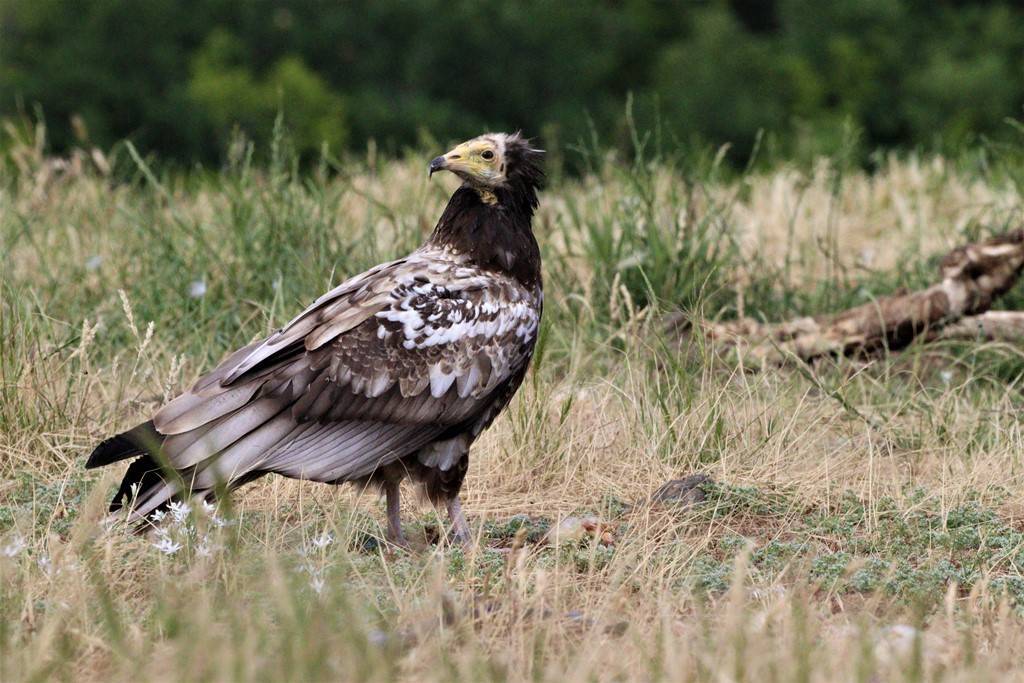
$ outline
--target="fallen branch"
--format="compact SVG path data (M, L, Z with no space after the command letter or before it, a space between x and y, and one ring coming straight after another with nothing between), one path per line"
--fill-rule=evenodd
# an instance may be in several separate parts
M1016 311L990 311L979 315L966 317L955 323L946 326L940 330L938 334L930 337L929 341L934 339L951 340L972 340L1018 342L1024 342L1024 312Z
M770 363L780 363L794 356L807 362L825 356L860 356L884 349L895 350L903 348L923 334L925 339L978 337L979 331L994 338L1004 334L1016 338L1024 338L1024 319L990 314L981 319L995 300L1014 285L1024 268L1024 230L1016 230L980 243L957 247L944 258L941 265L941 281L922 291L885 297L831 316L805 317L781 323L763 323L747 318L728 322L691 321L680 314L666 321L670 331L679 334L691 334L696 327L714 344L736 348L752 359ZM951 336L946 338L943 333L947 327Z

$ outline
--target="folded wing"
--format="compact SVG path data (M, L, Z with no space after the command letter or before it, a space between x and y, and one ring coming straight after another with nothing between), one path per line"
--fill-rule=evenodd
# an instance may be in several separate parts
M430 443L470 427L483 416L493 416L489 406L507 382L517 381L530 357L538 328L540 302L512 280L464 266L446 255L420 251L403 260L385 264L348 281L318 299L289 324L266 339L239 350L156 414L152 424L162 440L161 453L193 492L209 491L218 485L248 480L265 472L329 482L359 478ZM144 516L176 494L178 485L162 481L138 495L134 517Z

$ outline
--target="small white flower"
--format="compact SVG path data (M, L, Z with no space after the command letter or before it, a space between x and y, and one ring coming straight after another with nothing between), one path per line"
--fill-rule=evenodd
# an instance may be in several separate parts
M325 548L331 544L334 539L333 535L325 531L317 538L313 539L312 543L316 548L321 549Z
M190 283L189 288L189 296L192 298L201 298L206 295L207 286L204 280L195 280Z
M218 514L218 506L208 501L202 501L202 510L204 514L215 527L222 528L229 525L229 522Z
M318 595L322 594L325 586L325 582L323 578L319 576L311 577L310 586Z
M182 544L173 540L168 537L164 537L157 543L152 543L153 547L162 552L169 555L177 552L182 548Z
M208 536L204 535L197 546L195 551L197 556L202 557L210 557L217 551L221 549L220 546L211 542Z
M90 271L94 271L98 269L101 265L103 260L101 255L92 255L85 263L85 268Z
M180 501L172 501L169 505L169 510L175 522L179 524L183 523L187 519L191 512L191 508L187 503Z
M44 554L37 559L37 565L46 575L54 575L55 573L53 563L49 556Z
M0 554L10 558L14 557L21 554L27 546L25 540L22 536L17 535L0 550Z
M945 384L950 384L952 380L953 376L952 371L948 370L942 370L940 373L940 377L941 381Z
M164 519L166 515L166 511L162 510L158 510L153 512L150 516L151 521L154 523L159 523Z

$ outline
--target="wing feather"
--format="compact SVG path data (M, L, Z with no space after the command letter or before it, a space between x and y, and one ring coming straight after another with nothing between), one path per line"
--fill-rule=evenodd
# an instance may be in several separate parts
M197 440L178 454L167 454L171 464L180 469L194 465L209 457L210 453L219 453L263 425L269 420L282 411L282 401L271 398L261 398L213 424L203 437Z
M388 291L392 274L407 261L403 259L378 266L362 274L347 280L317 299L286 326L262 342L247 347L247 353L236 353L212 373L222 385L232 384L240 377L282 355L288 356L296 343L307 349L315 349L330 339L328 335L330 329L336 335L353 328L376 312L373 306L386 304L386 297L377 297L368 302L358 294L369 287L373 290Z
M268 468L291 477L328 482L362 476L391 460L390 454L404 452L410 444L422 444L436 437L436 429L422 426L359 421L322 424L303 438L296 440L277 450L263 465Z
M261 384L257 379L208 396L188 392L178 397L169 403L154 416L154 425L160 433L169 435L187 432L226 415L246 405L260 388Z
M322 419L336 402L337 386L331 382L329 377L325 372L311 383L304 394L292 405L292 414L298 419L306 421Z
M227 484L242 477L249 472L267 468L262 466L267 454L277 445L296 429L297 425L286 412L282 411L213 457L208 458L197 474L192 485L194 489L212 489L220 483Z

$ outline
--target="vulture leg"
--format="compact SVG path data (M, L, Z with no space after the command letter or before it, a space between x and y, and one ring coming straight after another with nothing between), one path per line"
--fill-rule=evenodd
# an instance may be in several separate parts
M385 489L388 527L387 532L387 540L394 545L404 548L408 548L408 543L406 538L402 529L400 513L400 481L390 481L385 484Z
M446 503L447 511L451 521L454 540L465 547L471 546L472 540L472 535L467 521L462 509L460 498L457 495L448 499Z

